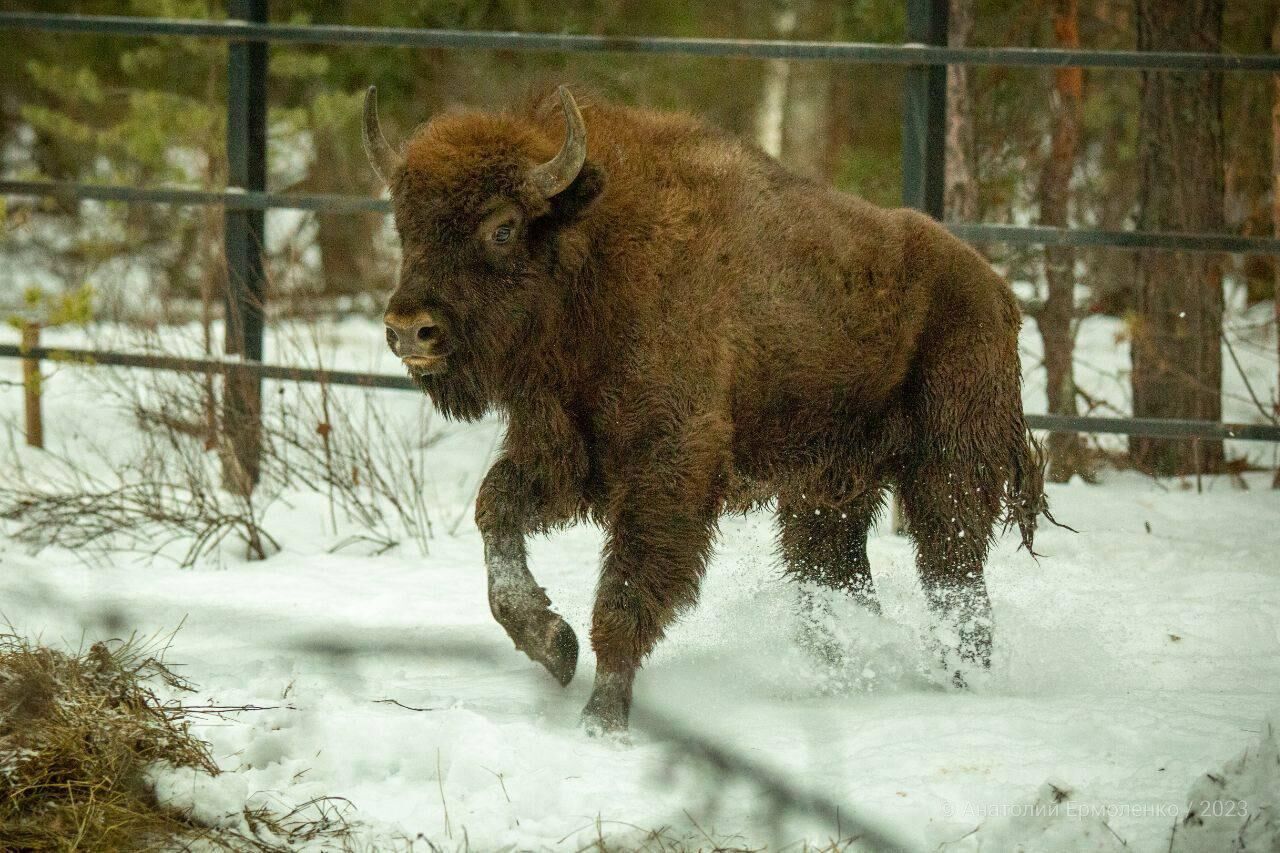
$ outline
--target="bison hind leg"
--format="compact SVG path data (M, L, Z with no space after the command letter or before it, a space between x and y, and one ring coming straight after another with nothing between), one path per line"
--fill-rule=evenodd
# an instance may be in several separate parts
M798 595L801 618L800 642L828 664L838 666L844 658L844 651L832 626L835 617L824 589L844 594L876 615L881 614L867 553L867 535L883 507L883 490L877 486L867 489L852 500L833 501L814 491L798 490L780 495L778 502L779 548L786 574L799 583Z
M901 482L901 493L908 533L915 543L918 571L928 605L935 618L932 637L934 649L955 687L966 686L962 670L975 666L983 670L990 669L993 625L991 607L984 576L984 566L995 526L1001 514L1000 500L1002 483L990 476L992 469L982 463L966 468L951 457L949 463L938 459L914 468Z
M877 485L868 488L850 500L836 501L817 493L802 490L780 494L778 502L779 546L787 575L800 582L843 592L878 614L879 608L867 552L867 536L884 506L884 491Z

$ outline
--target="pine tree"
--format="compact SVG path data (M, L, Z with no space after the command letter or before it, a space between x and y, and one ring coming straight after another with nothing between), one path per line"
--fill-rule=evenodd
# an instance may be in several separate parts
M1139 306L1132 330L1132 385L1136 417L1221 420L1223 275L1221 258L1209 253L1143 251L1138 268ZM1223 90L1221 73L1148 71L1142 73L1139 144L1142 179L1138 223L1140 230L1222 232L1224 228ZM1134 0L1139 50L1221 50L1223 0ZM1142 469L1165 475L1218 470L1223 460L1221 441L1190 442L1134 436L1130 443L1130 455Z

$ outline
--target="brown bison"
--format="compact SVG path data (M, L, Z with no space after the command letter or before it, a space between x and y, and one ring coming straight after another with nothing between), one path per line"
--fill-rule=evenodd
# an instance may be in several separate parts
M583 721L590 732L626 728L635 672L678 614L694 605L721 514L776 502L781 554L792 577L840 589L877 611L866 539L889 487L900 495L925 592L949 645L969 664L989 666L992 621L982 568L997 522L1016 523L1028 548L1044 504L1040 454L1024 423L1020 398L1019 311L1009 287L979 254L918 211L882 209L791 173L772 158L687 115L620 107L591 98L582 110L562 87L512 113L458 112L432 118L397 153L380 132L374 88L365 99L364 142L372 164L391 192L403 252L400 277L385 314L387 342L443 414L468 420L498 409L509 419L505 442L478 495L475 518L483 537L492 612L519 648L567 685L576 668L578 642L526 566L525 535L590 518L607 531L590 633L598 669Z

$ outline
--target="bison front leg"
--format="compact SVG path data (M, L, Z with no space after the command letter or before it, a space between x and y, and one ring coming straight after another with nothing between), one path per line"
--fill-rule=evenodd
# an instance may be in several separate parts
M617 732L627 729L635 674L679 612L695 604L713 534L715 517L692 508L632 492L620 514L611 521L592 622L591 639L598 663L592 694L583 712L582 724L590 735ZM702 499L691 503L700 508Z
M488 579L488 595L491 611L520 651L546 668L562 686L570 682L575 672L578 654L578 642L572 629L564 619L552 610L550 600L527 567L524 537L531 528L561 520L549 517L552 507L534 497L539 492L514 463L504 458L496 463L486 475L477 499L476 520L482 535Z

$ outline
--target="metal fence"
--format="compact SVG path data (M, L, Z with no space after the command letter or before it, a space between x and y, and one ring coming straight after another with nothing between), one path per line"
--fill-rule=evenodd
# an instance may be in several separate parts
M63 182L0 180L0 192L6 195L185 205L216 205L224 208L228 273L226 359L198 360L153 355L0 345L0 356L37 360L50 358L142 368L223 373L227 378L227 422L240 432L232 440L242 464L251 477L257 472L257 424L263 378L387 388L414 388L404 377L295 368L262 364L264 286L263 255L264 212L272 208L340 213L389 212L388 202L363 196L274 194L266 189L266 73L271 43L631 54L797 60L904 66L902 130L902 202L942 220L945 158L946 65L953 64L1034 68L1075 67L1196 72L1280 73L1280 55L1179 52L1143 52L1020 48L946 47L947 0L907 0L907 44L611 36L281 24L268 22L268 0L229 0L229 20L190 20L0 12L0 29L68 34L106 34L127 37L194 37L226 40L228 47L228 189L221 191L91 185ZM1111 247L1280 255L1280 239L1222 234L1146 232L947 222L949 230L967 240L1018 245ZM1031 427L1050 431L1102 433L1211 440L1234 439L1280 442L1280 426L1220 423L1209 421L1028 415Z

